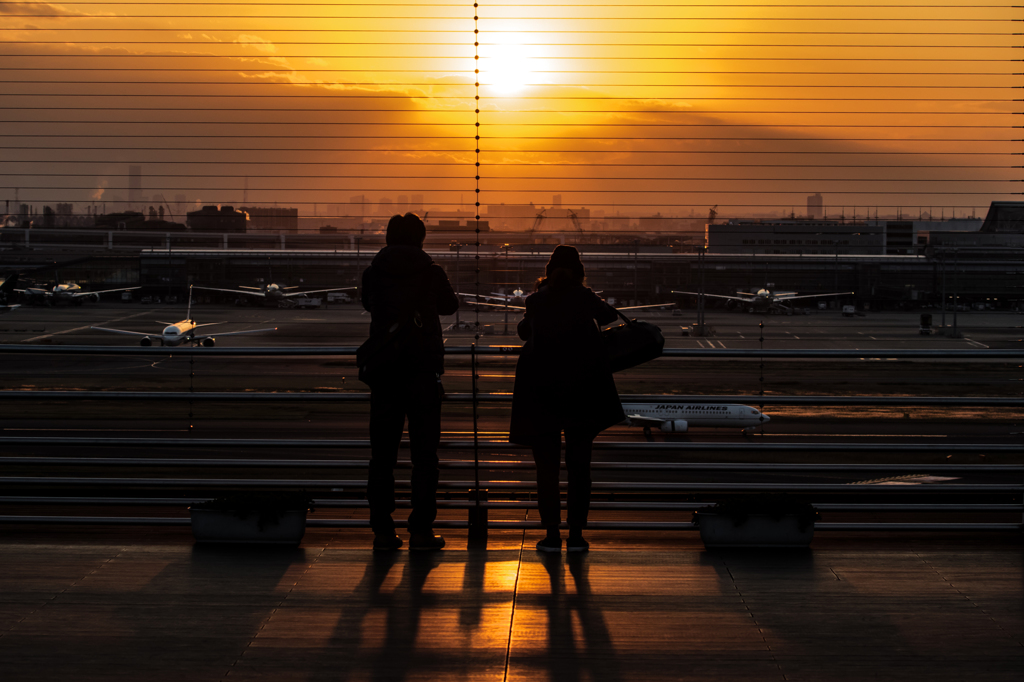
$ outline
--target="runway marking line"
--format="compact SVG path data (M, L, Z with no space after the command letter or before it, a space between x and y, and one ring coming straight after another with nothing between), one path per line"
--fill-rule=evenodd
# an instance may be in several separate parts
M35 337L21 341L20 343L30 343L60 335L89 329L92 326L103 326L116 323L144 315L151 311L147 310L128 316L97 323L60 331Z

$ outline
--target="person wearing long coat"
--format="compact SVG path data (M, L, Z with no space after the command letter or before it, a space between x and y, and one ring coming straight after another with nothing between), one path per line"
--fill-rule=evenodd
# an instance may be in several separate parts
M561 552L560 524L561 520L559 478L561 455L561 432L565 434L565 458L568 475L567 520L569 527L568 551L586 551L589 547L582 534L586 526L590 503L591 477L590 469L593 440L603 429L626 420L611 372L607 366L599 328L617 319L617 311L584 285L585 271L577 249L561 245L555 248L546 267L546 276L538 282L537 290L526 299L524 316L518 326L518 334L524 342L516 369L509 438L511 442L531 446L537 468L538 504L541 521L548 535L536 545L539 551Z

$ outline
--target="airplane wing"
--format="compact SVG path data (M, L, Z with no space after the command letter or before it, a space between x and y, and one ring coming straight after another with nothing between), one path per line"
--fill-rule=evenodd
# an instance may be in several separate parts
M251 291L244 289L227 289L194 285L191 288L198 289L220 291L229 293L250 295L262 297L265 297L265 293L259 290Z
M108 328L92 326L90 329L107 332L140 337L147 337L158 338L160 334L147 333L135 332L131 331Z
M649 426L654 427L656 426L660 427L664 420L656 418L648 417L637 415L627 415L627 419L632 426Z
M199 342L207 338L234 335L238 335L251 334L265 332L275 331L279 328L266 328L264 329L249 330L230 332L222 332L215 334L211 334L200 336L195 336L194 339Z
M140 286L136 286L134 287L124 287L97 291L79 292L72 294L73 298L77 298L86 297L99 294L112 292L133 290L143 288Z
M14 304L12 305L4 305L0 306L0 313L4 313L9 312L14 309L21 307L20 304Z
M474 298L492 300L497 300L502 301L509 300L513 297L509 297L502 295L475 294L462 292L455 292L459 296L470 297Z
M756 296L743 297L739 296L731 296L705 293L704 296L708 297L742 301L749 303L756 299ZM673 294L685 294L697 296L702 295L698 292L678 291L672 291Z
M305 296L310 294L331 292L335 291L354 290L357 288L351 286L347 287L334 288L318 290L295 292L283 294L284 297L298 297ZM293 288L292 286L287 288Z
M29 287L31 288L19 289L14 289L15 292L26 294L30 296L51 296L54 294L52 292L44 289Z
M784 294L775 296L775 300L789 301L789 300L810 298L834 296L855 295L855 292L851 291L847 292L841 292L820 294L802 295L794 295Z
M670 307L675 304L669 303L663 303L659 304L649 304L643 305L622 307L618 307L617 310L631 310L648 308L663 307Z
M507 308L513 310L526 310L525 306L508 305L501 303L490 303L478 301L466 301L464 302L470 305L475 305L498 308L503 309Z

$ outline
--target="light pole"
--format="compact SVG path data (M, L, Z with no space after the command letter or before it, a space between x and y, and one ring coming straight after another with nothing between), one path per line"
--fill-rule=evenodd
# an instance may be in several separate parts
M940 251L941 277L941 320L942 334L946 336L946 281L945 258L945 253Z
M639 305L638 298L638 280L639 276L638 265L638 261L639 239L634 239L634 291L634 298L633 305Z
M705 325L705 276L706 246L702 246L698 254L699 260L700 281L698 303L698 326L700 329L700 335L703 336Z
M957 322L958 300L958 248L953 247L954 261L953 284L953 338L958 338Z
M839 284L839 240L835 238L834 242L835 254L835 287L834 291L838 292ZM841 300L839 303L841 311Z
M454 249L456 252L455 287L456 292L458 292L460 286L459 279L459 270L460 254L461 248L465 245L455 240L450 242L450 249ZM460 324L459 311L457 307L455 315L455 328L458 329Z
M505 251L505 278L506 280L504 304L505 311L504 320L504 335L508 335L509 293L508 286L508 282L507 282L509 270L508 261L509 250L512 246L507 243L502 245L502 247Z
M356 273L355 277L356 283L356 295L353 300L358 300L360 293L361 279L360 266L361 262L360 251L361 236L353 236L356 244Z

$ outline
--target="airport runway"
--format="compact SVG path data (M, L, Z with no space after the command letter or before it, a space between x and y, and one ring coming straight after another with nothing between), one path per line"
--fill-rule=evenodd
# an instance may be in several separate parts
M1024 373L1020 362L894 361L868 356L863 359L819 361L663 358L615 376L621 394L747 395L754 406L762 388L765 395L1022 396ZM0 365L0 376L6 389L121 391L226 391L364 393L352 356L208 358L178 355L170 348L161 356L8 355ZM184 429L205 437L224 436L339 438L365 438L366 404L296 402L268 404L103 401L47 403L7 401L0 424L26 433L179 432ZM690 318L658 310L642 315L663 328L669 348L760 347L763 332L765 348L854 348L872 352L883 349L1017 347L1023 316L1010 313L960 313L958 322L964 338L919 335L917 314L889 313L849 318L830 311L790 317L714 312L706 320L718 333L706 339L671 334ZM1007 442L1024 432L1024 415L1017 409L916 407L768 407L764 410L774 418L761 437L770 440L913 438L950 441ZM73 307L23 307L0 318L0 342L10 344L75 345L137 348L138 339L91 330L91 325L158 333L163 325L185 317L185 306L102 303ZM217 347L357 346L365 338L369 317L354 303L313 310L196 305L192 315L200 324L214 322L210 330L237 331L277 326L277 332L225 337ZM514 376L515 356L482 358L479 373L480 392L510 393ZM479 312L484 331L480 345L518 345L518 340L504 335L504 311ZM471 392L469 361L466 356L449 356L444 383L450 393ZM481 430L485 438L501 437L507 429L508 403L481 407ZM745 442L739 431L695 429L686 434L656 434L659 440ZM446 437L463 438L473 430L467 405L449 404L445 418ZM604 438L643 441L639 429L615 427ZM471 331L448 332L447 345L464 346L476 340ZM475 321L478 312L470 309L459 316L465 321ZM513 331L518 315L511 311L508 324Z
M957 330L963 338L950 338L939 334L940 313L932 309L934 335L920 335L919 313L869 313L863 317L843 317L836 311L815 311L807 315L786 316L707 311L706 322L716 333L708 338L682 337L680 328L695 323L696 312L684 309L681 316L659 309L637 311L632 315L660 325L670 348L759 348L763 332L764 348L916 349L1020 348L1024 338L1024 315L1018 313L971 311L958 313ZM106 302L76 306L38 307L24 306L0 317L0 343L41 343L121 345L137 345L137 340L90 330L89 326L105 326L158 334L166 322L173 323L186 317L186 306ZM191 316L200 324L217 323L211 331L236 331L277 326L279 331L265 335L231 337L230 345L247 347L265 345L358 345L365 337L370 318L357 304L334 304L325 308L309 310L195 304ZM519 311L509 310L507 334L503 310L478 311L467 305L460 312L461 321L473 323L479 319L483 330L481 344L506 345L514 343ZM475 333L466 329L446 332L449 344L462 345L472 342ZM947 311L946 326L952 328L953 315ZM442 318L446 325L455 321L455 315Z

